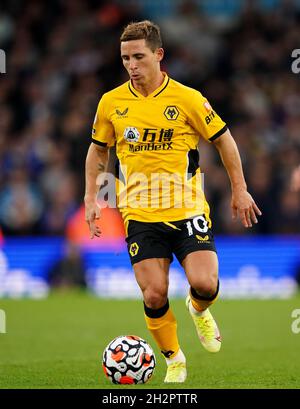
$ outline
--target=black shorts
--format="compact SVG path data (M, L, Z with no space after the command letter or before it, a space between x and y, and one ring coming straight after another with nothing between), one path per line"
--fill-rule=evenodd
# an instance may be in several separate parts
M173 255L174 253L180 264L189 253L200 250L210 250L216 252L216 249L212 231L209 227L204 215L200 215L189 219L171 222L155 222L153 223L130 220L128 226L128 235L126 239L128 251L132 265L142 260L152 258L169 258L172 263Z

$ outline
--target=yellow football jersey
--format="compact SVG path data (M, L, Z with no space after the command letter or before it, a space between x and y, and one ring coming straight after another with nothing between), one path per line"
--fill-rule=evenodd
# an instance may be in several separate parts
M162 85L146 98L135 89L130 81L103 95L99 103L93 127L92 141L97 144L110 147L116 144L116 151L118 162L116 166L117 186L117 202L126 227L129 219L146 222L169 222L185 219L204 213L210 226L209 207L203 192L199 162L199 153L197 147L200 136L211 142L226 131L227 126L212 108L206 98L201 93L170 78L166 74Z

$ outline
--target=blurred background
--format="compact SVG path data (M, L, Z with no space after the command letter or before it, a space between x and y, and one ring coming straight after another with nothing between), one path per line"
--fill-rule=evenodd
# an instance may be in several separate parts
M171 77L202 92L210 101L213 107L227 123L239 147L249 191L264 214L250 231L231 219L229 181L215 148L200 141L200 165L205 177L205 193L210 204L220 261L221 292L223 297L287 298L296 293L300 279L300 193L290 190L291 171L300 163L300 75L292 72L292 50L300 48L300 0L261 0L253 1L231 0L115 0L111 1L89 0L53 0L49 2L13 0L0 0L0 48L6 52L6 73L0 74L0 205L1 246L0 255L0 297L46 297L51 287L82 287L101 297L135 297L139 296L125 247L122 222L116 209L104 208L100 225L103 233L101 238L91 241L85 224L83 206L85 157L90 143L91 128L98 102L103 93L128 80L119 56L119 37L125 24L135 20L150 19L160 25L165 51L162 67ZM184 296L188 285L179 264L174 261L171 271L170 293L174 296Z

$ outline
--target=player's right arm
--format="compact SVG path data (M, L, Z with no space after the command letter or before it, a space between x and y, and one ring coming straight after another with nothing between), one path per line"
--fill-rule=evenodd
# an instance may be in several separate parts
M85 176L85 184L86 184L84 200L85 206L85 218L90 230L90 238L99 237L102 232L96 222L100 217L100 208L97 202L97 196L99 188L97 184L97 180L99 177L107 168L109 147L113 146L115 142L115 138L114 129L109 119L108 111L109 103L105 94L101 99L98 106L93 126L92 138L92 142L89 148L86 159Z
M101 233L100 229L96 222L100 217L100 208L97 203L97 195L99 187L97 184L97 179L100 174L104 172L107 166L108 160L108 148L96 145L95 143L91 143L87 155L86 159L85 176L85 182L86 186L84 199L85 207L85 219L88 224L90 232L90 238L93 240L94 236L99 237Z

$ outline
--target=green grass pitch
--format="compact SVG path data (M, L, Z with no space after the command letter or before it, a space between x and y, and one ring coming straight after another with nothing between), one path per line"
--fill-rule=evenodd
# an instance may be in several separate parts
M198 340L192 320L189 316L182 299L171 299L170 303L178 321L178 330L181 346L187 356L188 370L188 380L182 385L167 385L163 383L165 372L165 363L145 327L142 302L138 300L102 300L87 293L54 293L44 300L0 300L0 308L6 312L6 334L0 334L0 388L143 388L191 388L195 389L208 388L300 388L300 335L292 332L292 310L300 308L300 296L287 300L219 300L211 309L219 325L223 338L222 350L217 354L210 354L204 350ZM115 337L124 334L134 334L143 337L152 345L157 357L157 366L152 379L146 385L128 386L113 385L105 377L101 367L101 359L103 348Z

